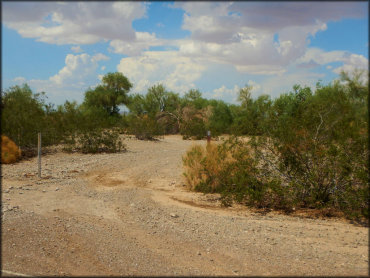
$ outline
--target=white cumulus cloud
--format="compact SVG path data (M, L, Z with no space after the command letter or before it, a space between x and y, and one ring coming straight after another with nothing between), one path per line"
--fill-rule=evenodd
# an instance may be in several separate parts
M234 65L237 70L244 73L267 75L283 74L286 67L305 54L309 43L309 37L327 29L326 22L346 18L360 18L366 16L365 6L357 3L343 2L334 3L326 2L295 2L289 3L275 2L203 2L199 3L181 2L176 2L173 7L185 9L182 28L191 32L191 39L179 40L177 43L183 56L197 57L216 62Z
M179 55L179 53L175 51L146 51L141 56L129 57L121 59L120 63L117 67L117 70L129 78L134 84L133 92L145 93L143 90L156 83L162 83L169 89L179 93L183 93L190 89L195 87L194 82L200 78L202 73L206 70L206 66L198 63L196 59Z
M308 49L306 53L295 62L299 65L307 63L315 63L319 65L326 65L326 69L331 69L334 73L338 74L342 71L348 72L351 76L355 70L368 70L369 62L367 58L362 55L355 54L344 51L331 51L327 52L317 48ZM343 64L334 68L333 66L327 65L334 62L342 62Z
M141 51L148 50L150 46L157 46L164 45L166 41L156 38L155 33L141 32L135 32L135 39L131 41L126 41L119 39L112 40L110 43L110 51L115 53L133 56L140 55Z
M139 2L5 2L2 6L3 23L11 29L15 29L21 36L28 38L35 38L39 41L54 44L90 44L105 40L110 40L119 39L125 41L131 41L135 40L135 32L132 27L132 21L136 19L144 17L146 13L146 4Z
M17 78L12 82L28 83L35 92L40 92L42 91L46 92L48 97L54 101L51 102L58 104L62 104L66 99L71 100L77 100L78 102L82 102L85 91L90 87L99 83L100 76L98 76L97 70L99 66L99 62L108 58L107 56L99 53L93 56L85 53L80 54L68 54L65 59L65 66L57 73L46 80L34 79L27 80L22 77Z

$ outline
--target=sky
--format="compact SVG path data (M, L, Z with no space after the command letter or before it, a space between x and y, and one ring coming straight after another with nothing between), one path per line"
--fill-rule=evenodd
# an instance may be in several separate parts
M85 91L100 84L102 76L110 72L122 72L133 85L131 93L146 94L148 87L161 83L170 91L183 95L191 89L199 89L204 97L223 100L229 103L236 103L239 90L247 85L252 87L252 97L268 94L273 98L292 90L294 84L315 88L317 82L328 84L338 77L342 70L351 74L357 69L368 70L368 55L369 43L368 32L368 1L334 2L264 2L239 1L235 2L188 2L184 1L172 2L56 2L20 2L2 1L2 90L27 83L35 93L45 91L49 101L57 105L62 104L67 100L82 103Z

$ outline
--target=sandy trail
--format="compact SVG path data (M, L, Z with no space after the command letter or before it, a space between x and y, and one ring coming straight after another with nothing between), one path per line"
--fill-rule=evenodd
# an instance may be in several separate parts
M311 219L270 213L262 215L241 207L221 208L217 195L206 195L187 191L183 186L181 157L194 142L182 140L180 136L166 136L158 142L150 142L126 139L128 151L124 153L91 155L58 153L46 155L42 161L44 179L36 178L37 165L36 158L13 165L2 165L2 263L3 275L14 273L30 275L147 275L332 275L368 275L368 229L337 219ZM204 140L196 143L205 144Z

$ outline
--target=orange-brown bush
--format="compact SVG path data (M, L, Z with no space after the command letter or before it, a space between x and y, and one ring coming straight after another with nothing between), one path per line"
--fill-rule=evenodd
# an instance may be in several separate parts
M201 186L207 185L208 189L207 191L216 192L218 187L220 186L220 181L218 177L220 177L221 173L233 159L231 156L230 152L226 152L225 150L214 144L208 144L205 148L199 145L194 145L186 154L183 158L183 163L184 161L186 183L189 188L193 190L197 190Z
M260 168L257 161L254 157L254 152L249 143L232 136L231 138L220 144L210 144L205 148L198 145L194 146L187 152L183 158L183 162L185 169L185 176L188 187L193 190L208 193L221 193L221 201L223 205L230 205L234 200L247 205L260 208L267 208L272 207L282 209L287 208L289 201L287 193L279 182L264 175Z
M1 138L1 162L5 164L13 163L17 161L20 157L21 155L21 151L15 143L6 136L2 135Z

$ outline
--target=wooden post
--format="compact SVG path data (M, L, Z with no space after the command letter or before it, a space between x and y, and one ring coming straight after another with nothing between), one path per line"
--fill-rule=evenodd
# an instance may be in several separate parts
M38 135L38 177L41 178L41 132L39 132Z
M211 139L211 132L209 131L207 131L207 144L209 144Z

